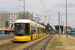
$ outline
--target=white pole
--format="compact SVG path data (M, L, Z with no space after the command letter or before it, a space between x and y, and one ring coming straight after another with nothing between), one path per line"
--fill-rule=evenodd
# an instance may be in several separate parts
M60 36L60 12L58 12L59 20L59 38Z
M66 1L66 37L68 37L67 30L67 0Z

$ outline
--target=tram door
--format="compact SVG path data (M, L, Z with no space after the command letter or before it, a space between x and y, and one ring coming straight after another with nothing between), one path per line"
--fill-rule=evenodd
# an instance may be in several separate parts
M31 26L31 40L34 39L35 39L35 35L33 34L36 34L36 27L35 26Z
M39 37L39 27L37 27L38 39Z

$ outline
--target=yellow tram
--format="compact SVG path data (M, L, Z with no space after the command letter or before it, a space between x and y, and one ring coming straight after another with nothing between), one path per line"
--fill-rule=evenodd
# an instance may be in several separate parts
M30 41L41 37L46 35L45 30L46 28L43 26L28 19L17 19L19 20L15 21L15 28L14 41Z

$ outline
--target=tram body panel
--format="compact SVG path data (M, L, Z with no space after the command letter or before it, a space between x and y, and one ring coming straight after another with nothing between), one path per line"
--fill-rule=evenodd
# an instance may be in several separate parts
M15 32L14 41L30 41L31 40L30 31L30 24L28 23L15 23Z
M38 35L38 33L36 34L37 38L39 38Z
M44 29L44 37L46 35L45 28Z
M39 32L40 34L39 26L38 24L37 27L37 38L39 38Z
M30 26L37 26L35 24L31 23L30 22Z
M42 38L43 33L42 35L42 27L40 27L40 35Z
M14 41L31 41L31 36L14 36Z
M36 39L37 37L37 32L36 34L37 29L36 31L36 25L32 23L30 23L31 31L32 40Z
M32 38L33 40L37 38L36 35L37 34L32 34Z
M39 26L39 37L41 37L41 30Z

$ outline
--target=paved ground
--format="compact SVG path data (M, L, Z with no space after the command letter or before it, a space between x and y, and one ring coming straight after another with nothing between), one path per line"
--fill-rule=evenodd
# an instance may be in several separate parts
M74 35L72 34L68 34L71 36L75 37L75 33Z
M75 34L69 34L69 33L67 34L73 37L75 37ZM56 33L55 32L55 34L56 34ZM58 33L57 34L58 36ZM62 35L63 35L63 34L62 33Z
M0 35L0 40L4 40L14 38L14 34L2 34L4 35Z

